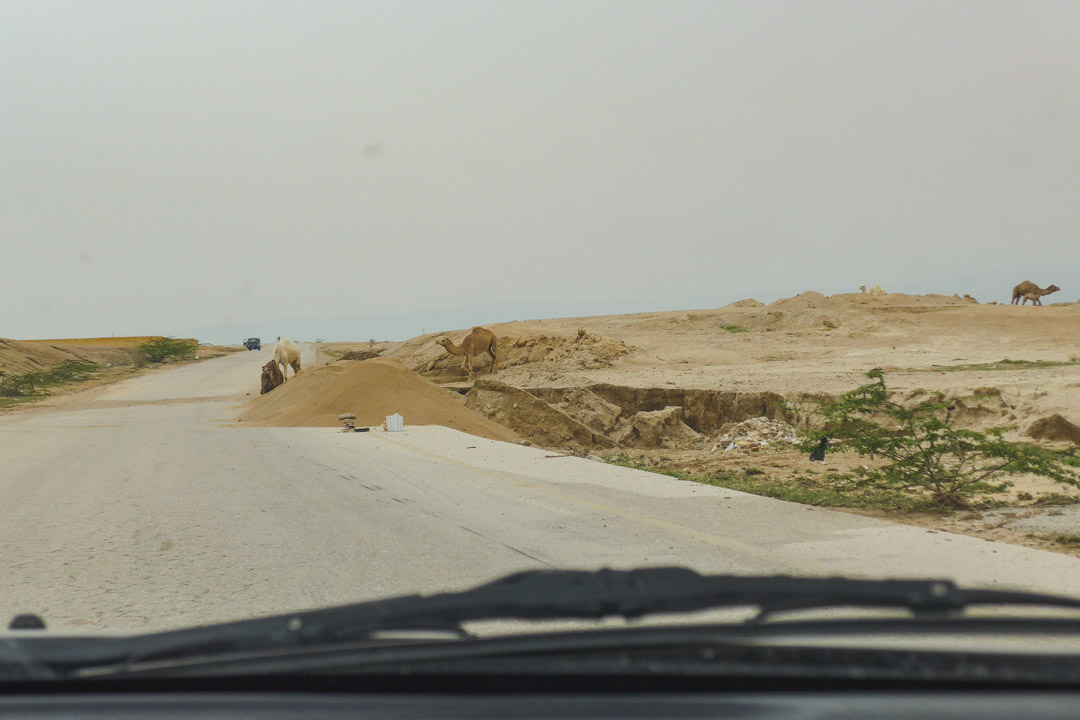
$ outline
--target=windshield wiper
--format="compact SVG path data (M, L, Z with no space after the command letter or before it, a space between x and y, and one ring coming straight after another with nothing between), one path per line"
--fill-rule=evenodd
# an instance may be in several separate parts
M468 590L430 595L415 595L125 638L103 639L91 649L82 644L67 646L69 667L112 666L159 660L201 657L295 647L313 647L368 640L386 631L447 631L461 637L469 637L460 627L465 622L491 620L566 620L617 617L632 619L654 614L679 613L734 607L754 607L759 611L751 622L763 622L774 612L839 607L903 609L923 618L956 615L975 605L1045 606L1080 609L1080 600L1036 593L960 588L948 580L866 580L780 576L703 575L688 569L670 567L645 569L584 571L546 570L521 572Z

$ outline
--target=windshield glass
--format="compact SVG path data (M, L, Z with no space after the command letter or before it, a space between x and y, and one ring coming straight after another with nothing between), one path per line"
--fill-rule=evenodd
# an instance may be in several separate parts
M147 633L409 595L457 592L525 570L684 567L704 575L942 579L963 587L1080 596L1080 266L1075 249L1080 191L1080 5L1066 2L245 2L229 2L53 2L0 4L0 212L5 264L0 354L0 622L36 614L51 633ZM615 619L546 617L552 628L611 627L652 621L644 604ZM456 624L402 614L398 631L457 638ZM686 607L695 623L754 617L753 607ZM490 634L523 632L527 617L464 617ZM911 605L868 606L907 618Z

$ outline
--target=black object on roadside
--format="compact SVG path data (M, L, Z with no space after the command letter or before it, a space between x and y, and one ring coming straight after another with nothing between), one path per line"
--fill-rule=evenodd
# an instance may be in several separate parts
M20 630L37 629L42 630L46 629L46 625L43 619L39 615L27 613L29 614L19 614L14 617L9 624L8 630Z
M816 462L824 462L826 450L830 439L826 437L822 438L815 450L811 452L809 459Z

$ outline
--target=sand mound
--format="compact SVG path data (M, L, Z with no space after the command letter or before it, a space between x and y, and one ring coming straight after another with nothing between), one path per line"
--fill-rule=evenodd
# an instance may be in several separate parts
M813 291L807 291L793 297L779 299L770 304L768 307L775 309L794 311L810 309L828 305L828 298L823 294Z
M348 411L356 415L355 426L379 426L388 414L400 413L406 425L440 425L478 436L512 443L519 439L513 432L465 407L460 397L424 379L394 360L377 358L365 361L343 361L306 370L273 391L254 399L239 417L242 423L258 426L291 427L336 427L341 425L338 416Z
M1038 440L1067 441L1074 443L1080 443L1080 427L1070 422L1059 414L1054 414L1036 421L1026 430L1024 434Z
M748 298L730 303L724 307L724 309L739 308L758 308L765 307L765 304L752 298Z

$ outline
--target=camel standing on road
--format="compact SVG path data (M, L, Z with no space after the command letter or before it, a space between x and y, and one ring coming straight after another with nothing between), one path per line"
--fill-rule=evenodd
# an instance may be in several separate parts
M485 352L492 356L492 362L489 373L497 372L499 359L496 335L491 331L482 327L474 327L469 335L465 337L460 346L456 345L448 338L443 338L436 342L454 356L464 356L462 368L467 369L470 380L473 376L472 358Z
M1011 304L1025 304L1028 300L1032 301L1033 305L1042 305L1041 301L1041 297L1061 290L1058 286L1052 284L1045 289L1042 289L1030 281L1025 281L1014 287L1012 294L1012 299Z

